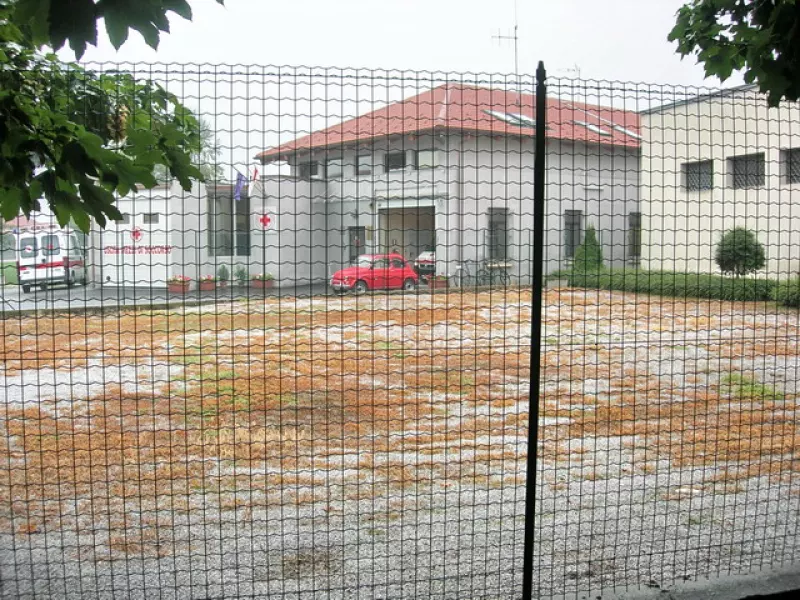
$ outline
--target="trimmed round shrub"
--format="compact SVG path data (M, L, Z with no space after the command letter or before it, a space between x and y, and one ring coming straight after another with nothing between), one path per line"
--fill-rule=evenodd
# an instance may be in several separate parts
M604 266L604 259L601 245L599 243L593 226L589 226L586 231L583 242L576 250L573 260L572 269L578 272L592 272L602 270Z
M737 277L755 272L764 267L766 262L764 248L754 233L744 228L739 227L726 232L722 237L716 248L715 260L723 274L730 275Z
M800 308L800 278L799 278L781 282L776 288L774 294L775 300L782 305L789 307Z

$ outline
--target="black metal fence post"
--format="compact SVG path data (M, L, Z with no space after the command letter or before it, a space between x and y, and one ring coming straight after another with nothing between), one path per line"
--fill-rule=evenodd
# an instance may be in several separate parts
M533 554L535 538L536 490L540 381L540 364L542 317L544 228L545 216L545 152L546 118L546 73L544 65L540 60L536 73L536 102L534 170L534 203L533 226L534 245L533 260L533 284L531 331L528 449L526 471L526 493L523 566L523 598L527 600L532 597L533 571Z

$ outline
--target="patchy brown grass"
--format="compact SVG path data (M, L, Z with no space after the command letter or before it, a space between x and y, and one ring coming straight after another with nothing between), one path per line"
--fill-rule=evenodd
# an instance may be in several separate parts
M326 503L330 499L324 475L345 470L349 481L341 496L353 500L395 495L400 491L457 484L495 488L524 482L525 453L519 448L527 433L528 341L516 337L528 332L530 295L525 292L376 299L390 308L372 309L362 301L331 301L328 309L275 300L240 305L218 313L123 312L116 316L59 317L1 322L0 352L7 376L44 368L77 369L95 360L109 367L163 362L175 368L171 381L157 381L145 394L117 384L56 414L47 402L34 407L8 407L0 443L0 516L21 535L32 535L57 520L60 527L78 526L62 516L64 502L76 503L87 513L111 523L110 555L160 555L166 545L143 530L139 536L121 535L134 527L121 518L131 501L141 509L191 510L191 499L214 500L221 509L245 512L264 499L243 499L234 492L258 488L288 504ZM797 355L799 344L740 339L757 314L742 306L671 301L636 304L632 296L561 291L545 295L545 329L560 332L542 356L543 382L556 390L543 394L541 417L566 419L542 429L543 460L556 463L580 459L583 481L609 478L606 465L595 463L593 438L624 437L623 447L670 460L673 467L729 464L706 484L716 486L759 476L783 477L800 471L796 419L780 402L736 401L703 373L688 373L676 387L641 365L668 344L661 337L691 330L701 340L706 329L725 330L728 339L701 346L715 359L745 355ZM608 332L621 325L647 352L633 361ZM762 340L787 335L786 326L763 324ZM636 473L655 474L653 463L634 464ZM583 388L590 380L604 383L602 394Z

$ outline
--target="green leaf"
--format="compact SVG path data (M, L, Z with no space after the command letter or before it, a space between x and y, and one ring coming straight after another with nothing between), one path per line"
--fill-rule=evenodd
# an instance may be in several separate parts
M107 190L92 183L87 178L79 184L79 189L81 197L85 202L94 208L99 209L112 205L114 202L114 196Z
M146 150L155 145L157 141L155 134L149 130L143 129L128 129L127 134L129 143L136 147L140 147L142 150Z
M27 25L30 29L33 45L40 46L45 44L49 41L50 26L49 22L50 8L51 0L18 0L14 11L13 18L17 23Z
M174 12L184 19L188 20L192 20L192 11L190 6L186 0L163 0L163 5L165 10Z
M72 219L77 227L84 233L88 233L90 228L91 220L89 214L84 211L80 210L72 210L71 215Z
M22 201L22 192L20 189L12 188L0 188L0 215L5 221L9 221L17 217L19 214Z
M97 45L97 22L98 15L95 3L91 0L60 0L51 4L49 17L50 31L50 43L55 50L60 49L67 41L79 60L82 57L88 44Z
M129 26L129 22L124 12L116 7L109 7L103 13L107 33L111 42L115 49L119 49L128 39Z
M33 179L30 184L29 188L28 188L31 201L35 201L39 199L42 195L43 191L43 187L41 183L38 179Z
M75 169L82 173L87 173L92 175L96 175L96 170L93 163L82 144L77 141L73 141L66 144L62 153L62 161L69 163Z
M92 158L99 161L104 160L108 151L102 147L103 145L103 140L97 134L86 132L81 134L78 138L86 153Z
M51 207L56 217L60 227L64 227L69 224L72 213L72 202L69 194L62 192L58 192L51 203Z

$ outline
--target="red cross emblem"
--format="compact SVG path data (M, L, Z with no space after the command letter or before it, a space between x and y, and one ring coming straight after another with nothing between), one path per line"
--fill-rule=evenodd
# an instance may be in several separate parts
M138 228L134 228L131 232L130 235L133 241L137 242L142 239L143 235L143 234L142 230Z
M268 229L272 222L272 218L267 214L263 214L260 218L259 221L264 229Z

